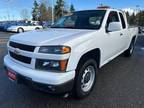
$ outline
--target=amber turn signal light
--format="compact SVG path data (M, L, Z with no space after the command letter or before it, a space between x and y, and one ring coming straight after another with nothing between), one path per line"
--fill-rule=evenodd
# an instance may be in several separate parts
M70 53L71 52L71 48L69 47L64 46L63 48L62 46L62 52L63 54Z
M61 60L60 63L60 67L61 71L66 71L66 67L67 67L68 60Z

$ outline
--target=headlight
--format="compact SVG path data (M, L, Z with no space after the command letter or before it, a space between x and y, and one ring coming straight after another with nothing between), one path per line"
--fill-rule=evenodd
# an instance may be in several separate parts
M62 71L62 72L66 71L66 67L67 67L68 60L47 60L37 59L36 62L36 69L40 70L51 71Z
M42 46L41 48L40 46L39 53L55 54L63 54L70 53L71 52L71 48L67 46Z

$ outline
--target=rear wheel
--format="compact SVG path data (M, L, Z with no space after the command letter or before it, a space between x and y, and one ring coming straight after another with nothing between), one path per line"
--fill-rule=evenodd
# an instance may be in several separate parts
M135 44L135 40L133 39L128 49L124 52L124 56L127 57L131 57L133 53Z
M97 62L96 64L95 60L91 59L86 60L85 62L82 62L84 63L79 65L81 66L78 66L76 77L75 82L75 86L74 88L75 92L75 96L80 99L81 98L83 98L87 96L92 90L95 84L96 80L97 66Z
M20 33L24 32L24 29L22 28L18 28L17 32Z

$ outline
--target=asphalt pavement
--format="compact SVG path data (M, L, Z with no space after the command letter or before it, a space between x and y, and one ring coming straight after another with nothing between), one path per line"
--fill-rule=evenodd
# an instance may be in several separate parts
M0 86L0 108L144 108L144 36L139 36L139 37L136 44L135 51L132 57L130 58L126 58L122 55L121 55L106 65L102 68L100 70L97 77L97 81L93 91L88 97L82 100L76 100L75 98L71 97L65 99L59 96L56 96L50 95L46 93L30 89L22 85L18 85L10 81L7 77L3 68L3 57L7 54L6 43L10 35L12 35L13 34L9 33L0 32Z

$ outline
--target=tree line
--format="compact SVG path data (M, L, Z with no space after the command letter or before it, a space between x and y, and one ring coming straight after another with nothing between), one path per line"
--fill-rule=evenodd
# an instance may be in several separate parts
M140 26L144 26L144 11L142 10L136 13L132 13L130 16L129 12L126 12L127 17L129 25L133 26L134 25Z
M34 0L33 4L32 13L32 20L39 21L51 21L52 19L52 4L49 2L52 0L40 0L40 2L39 2L36 0ZM75 8L73 4L69 5L71 6L67 5L67 3L63 0L56 0L56 3L54 3L53 11L54 13L53 12L54 18L55 20L63 16L74 12L75 10ZM129 25L133 26L134 25L140 26L144 26L144 10L140 10L139 12L131 14L128 13L130 12L126 12L127 17ZM28 13L26 9L21 12L21 16L24 18L25 16L25 19L28 18Z
M43 0L38 3L37 0L34 0L32 11L32 20L39 21L47 21L52 19L52 6L50 2L49 4L49 0ZM70 7L66 4L67 3L63 1L65 0L57 0L53 8L54 12L53 10L54 14L53 12L54 16L54 19L57 19L63 16L64 15L71 13L75 11L74 5L72 4L71 3Z

